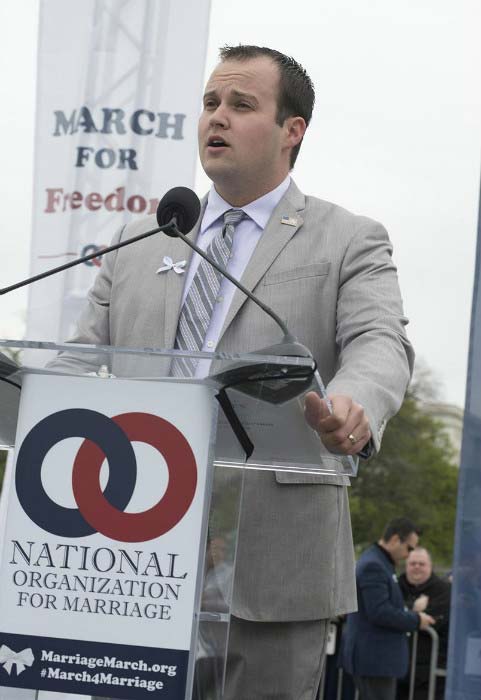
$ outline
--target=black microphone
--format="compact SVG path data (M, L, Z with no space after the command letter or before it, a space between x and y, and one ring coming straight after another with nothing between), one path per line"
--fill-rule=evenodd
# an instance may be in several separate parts
M158 204L156 215L157 221L160 227L168 226L164 231L168 235L174 237L178 237L178 232L187 233L191 231L199 218L201 207L200 200L193 190L182 186L173 188L166 193ZM174 220L176 229L168 227Z
M163 210L164 219L157 228L148 231L110 246L100 251L76 259L67 263L26 279L4 288L0 289L0 296L14 290L98 257L99 258L108 253L163 231L172 236L189 232L195 224L199 216L200 210L200 203L196 195L189 188L179 187L171 190L164 196L161 203L166 201L166 206ZM175 219L171 216L167 218L168 210L175 214Z
M240 290L259 307L272 318L282 331L283 337L282 342L253 352L253 354L307 358L312 359L312 364L309 368L304 365L284 367L274 363L245 366L239 363L232 364L226 370L211 376L225 387L232 386L246 393L257 395L259 390L255 385L262 380L274 379L283 380L262 387L262 398L273 403L281 403L300 394L310 384L316 365L309 349L300 343L276 313L253 294L238 280L183 234L187 227L190 232L200 213L200 203L196 194L187 187L178 187L169 191L159 203L157 210L157 221L167 235L180 238ZM301 380L302 386L292 380Z

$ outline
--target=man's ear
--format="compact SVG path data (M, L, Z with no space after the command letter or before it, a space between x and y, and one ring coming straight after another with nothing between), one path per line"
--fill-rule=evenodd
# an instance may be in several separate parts
M305 120L299 116L292 116L285 119L284 126L286 133L287 145L292 148L298 145L302 140L307 128Z

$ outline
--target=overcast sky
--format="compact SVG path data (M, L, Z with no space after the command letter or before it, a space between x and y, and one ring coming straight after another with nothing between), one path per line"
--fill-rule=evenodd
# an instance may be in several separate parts
M478 87L481 64L481 2L475 0L304 0L295 4L281 0L212 0L206 74L215 66L218 47L225 43L252 43L270 46L292 55L304 65L315 82L317 98L315 114L293 175L302 190L382 221L389 231L394 244L406 312L410 319L409 333L419 358L435 373L442 399L463 406L476 239L481 143L481 92ZM37 13L36 0L3 0L0 6L0 42L1 92L0 129L2 226L1 231L2 287L28 275L33 171ZM20 291L0 299L0 337L22 337L26 295ZM207 178L199 171L196 186L199 195L208 188Z

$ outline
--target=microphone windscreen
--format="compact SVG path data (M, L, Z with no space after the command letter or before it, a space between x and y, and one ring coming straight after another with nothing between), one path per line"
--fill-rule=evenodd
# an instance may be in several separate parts
M185 235L190 232L199 218L201 205L198 197L191 189L184 187L175 187L167 192L163 197L160 202L157 209L157 221L160 226L166 225L175 217L178 229ZM169 235L175 236L174 232L164 231Z

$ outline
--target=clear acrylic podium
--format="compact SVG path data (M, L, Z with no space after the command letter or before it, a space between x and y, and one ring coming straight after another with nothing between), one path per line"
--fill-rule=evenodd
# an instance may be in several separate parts
M2 494L1 581L12 588L10 599L5 592L0 621L0 700L45 700L69 696L115 698L222 699L244 474L247 468L349 476L356 475L357 461L328 453L303 418L303 396L310 390L324 395L324 387L311 359L253 354L235 355L45 343L32 341L0 341L0 445L11 451ZM173 433L162 433L165 444L180 431L191 445L199 469L186 514L163 533L158 532L169 492L175 509L190 477L182 452L159 446L154 427L168 425ZM112 454L116 464L115 489L111 453L100 444L116 419L129 438ZM156 551L154 568L151 551L144 575L139 563L149 547L148 535L134 535L152 510L149 525ZM173 363L186 355L198 363L194 378L172 377ZM97 586L102 577L109 594L74 595L68 586ZM175 546L192 568L192 574L177 582ZM84 431L84 418L98 426L100 458L94 454L91 433ZM169 604L145 603L147 585L152 596L162 590L171 594ZM170 559L158 564L164 541L169 545ZM138 479L129 476L132 444ZM73 558L56 563L55 547ZM26 529L32 518L39 537ZM93 557L93 571L87 571L87 557ZM81 659L96 658L89 669ZM167 642L158 642L165 625ZM44 425L54 437L48 444ZM156 623L144 618L156 612ZM146 662L128 661L145 655ZM132 493L124 493L131 478ZM146 482L137 495L137 483ZM146 425L154 420L153 434ZM134 424L132 416L144 416ZM111 668L114 656L119 666Z

